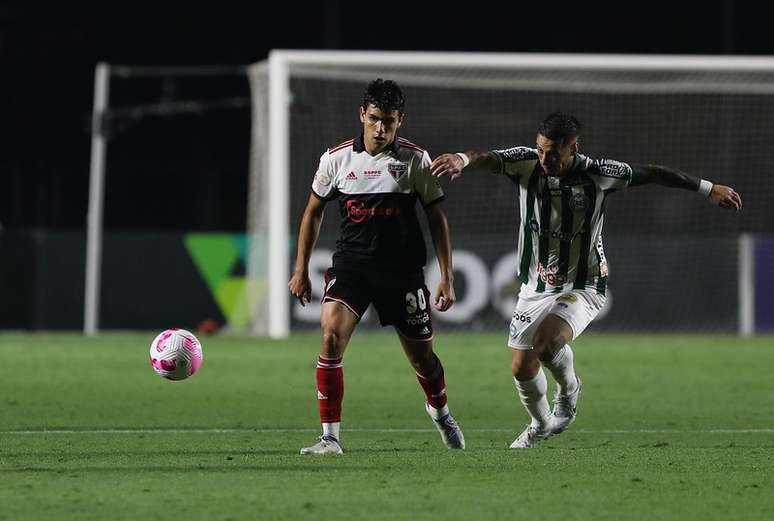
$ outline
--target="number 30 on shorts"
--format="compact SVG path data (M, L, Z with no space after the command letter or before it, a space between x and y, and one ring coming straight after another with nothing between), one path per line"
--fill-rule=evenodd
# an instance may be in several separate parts
M406 305L406 309L407 313L412 314L416 313L417 310L424 311L427 306L426 300L423 288L419 288L416 292L410 292L406 293L405 299Z

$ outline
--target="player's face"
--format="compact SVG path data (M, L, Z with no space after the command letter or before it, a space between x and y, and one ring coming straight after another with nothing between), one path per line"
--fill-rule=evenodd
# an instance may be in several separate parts
M569 170L573 163L574 154L578 152L578 146L577 137L564 144L560 142L549 139L541 134L537 134L536 147L541 166L546 175L551 176L560 176Z
M367 151L372 155L378 154L388 145L394 141L398 128L402 125L403 116L399 111L395 110L389 112L385 112L373 105L369 105L366 110L360 107L360 119L363 124L364 135L364 139Z

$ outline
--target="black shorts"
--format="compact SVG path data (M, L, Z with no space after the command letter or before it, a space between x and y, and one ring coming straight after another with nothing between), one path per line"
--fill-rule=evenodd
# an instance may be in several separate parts
M332 301L340 302L352 311L360 319L368 308L369 304L373 303L382 326L393 325L403 337L416 340L431 340L433 333L430 293L425 284L422 271L408 274L396 274L375 270L367 272L359 270L336 268L331 267L325 273L325 291L321 302Z

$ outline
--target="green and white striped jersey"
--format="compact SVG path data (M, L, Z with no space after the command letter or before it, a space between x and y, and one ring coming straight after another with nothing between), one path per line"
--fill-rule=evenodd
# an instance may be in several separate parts
M525 146L491 151L499 161L499 173L506 176L519 186L521 225L519 231L518 254L518 273L524 288L539 293L557 293L571 289L594 288L600 294L605 295L608 273L607 262L603 251L602 232L604 219L605 199L612 192L626 188L632 179L632 167L626 163L604 159L593 159L576 153L572 169L561 177L547 177L539 164L537 150Z

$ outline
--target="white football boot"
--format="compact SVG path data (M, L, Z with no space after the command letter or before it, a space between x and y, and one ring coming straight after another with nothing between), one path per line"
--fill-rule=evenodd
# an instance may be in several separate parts
M542 441L552 435L551 426L551 421L546 426L542 428L531 424L514 440L510 446L511 449L534 448Z
M451 414L444 415L437 419L435 418L433 413L429 404L425 402L425 408L439 432L443 441L447 448L452 449L465 449L465 441L461 429Z
M333 435L322 435L317 443L309 447L305 447L300 450L300 454L343 454L343 450L338 440Z
M551 425L551 434L559 434L566 430L576 419L577 404L581 393L582 385L581 379L576 375L578 385L575 391L569 395L562 395L557 392L554 396L553 401L554 405L553 412L553 421Z

